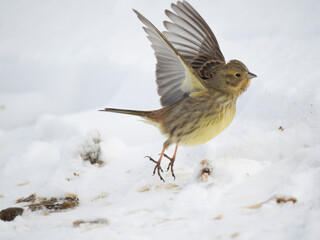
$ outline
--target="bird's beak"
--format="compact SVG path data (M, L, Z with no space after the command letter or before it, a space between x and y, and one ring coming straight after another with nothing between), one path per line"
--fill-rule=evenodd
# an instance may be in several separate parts
M256 77L258 76L250 72L249 71L246 77L246 78L251 79Z

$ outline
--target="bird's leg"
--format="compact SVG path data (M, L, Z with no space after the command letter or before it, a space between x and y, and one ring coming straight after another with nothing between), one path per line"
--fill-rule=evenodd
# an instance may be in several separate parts
M165 152L166 147L164 146L160 155L160 157L158 161L156 161L152 158L150 156L146 156L148 159L149 157L149 160L157 164L156 165L154 168L153 175L154 175L157 170L158 175L163 182L165 182L162 176L161 175L160 171L163 172L163 171L160 164L161 164L161 161L164 155L164 150Z
M178 146L178 144L176 144L176 145L173 157L171 158L165 154L164 153L164 157L168 158L170 161L169 165L168 163L167 172L170 168L171 170L171 172L174 179L175 179L175 175L174 172L173 167L175 160L177 152Z

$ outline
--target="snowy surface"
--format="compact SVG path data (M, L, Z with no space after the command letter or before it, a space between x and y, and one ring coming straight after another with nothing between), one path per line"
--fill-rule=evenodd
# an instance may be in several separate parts
M14 203L17 199L34 193L42 197L62 197L69 193L76 194L80 201L79 207L66 211L46 214L45 210L33 212L28 210L11 222L0 221L0 239L138 239L319 239L320 231L320 59L320 1L302 1L214 1L208 0L190 1L211 26L216 35L226 59L238 59L244 62L252 72L258 75L248 90L238 101L237 115L229 128L210 142L196 147L180 147L175 165L176 181L166 172L164 184L157 176L152 176L153 164L143 157L147 155L157 156L165 139L156 128L145 124L134 117L98 112L103 106L138 109L156 109L160 107L154 80L154 56L139 22L130 9L135 7L162 30L163 10L170 6L170 1L52 1L4 1L0 2L0 209L27 205ZM98 153L103 165L92 165L80 157L87 152ZM84 224L74 228L73 222L80 219L88 221L105 218L109 224ZM205 158L212 171L208 178L200 178L201 163ZM296 198L296 202L277 203L275 197Z

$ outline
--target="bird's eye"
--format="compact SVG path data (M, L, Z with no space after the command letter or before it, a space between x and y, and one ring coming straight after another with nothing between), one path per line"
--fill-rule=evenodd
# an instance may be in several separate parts
M237 72L236 77L241 77L241 75L242 74L238 73Z

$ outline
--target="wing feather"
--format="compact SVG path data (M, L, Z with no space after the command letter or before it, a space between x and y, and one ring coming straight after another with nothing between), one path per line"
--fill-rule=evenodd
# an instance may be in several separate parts
M141 21L146 27L142 27L148 36L147 37L151 43L151 45L154 50L157 61L156 68L156 80L158 87L158 93L161 97L160 101L163 106L168 106L178 101L186 94L193 92L206 90L203 80L199 77L198 73L191 67L189 65L184 58L168 39L147 19L137 11L133 10ZM188 39L190 42L191 34ZM196 48L193 53L196 53Z
M208 74L201 71L210 71L210 68L203 67L210 63L215 63L215 66L225 64L225 60L215 36L209 26L194 8L186 1L181 2L179 1L175 4L171 4L171 7L174 12L168 10L164 11L172 22L164 21L164 25L167 30L163 33L190 66L197 71L198 75L202 77Z

